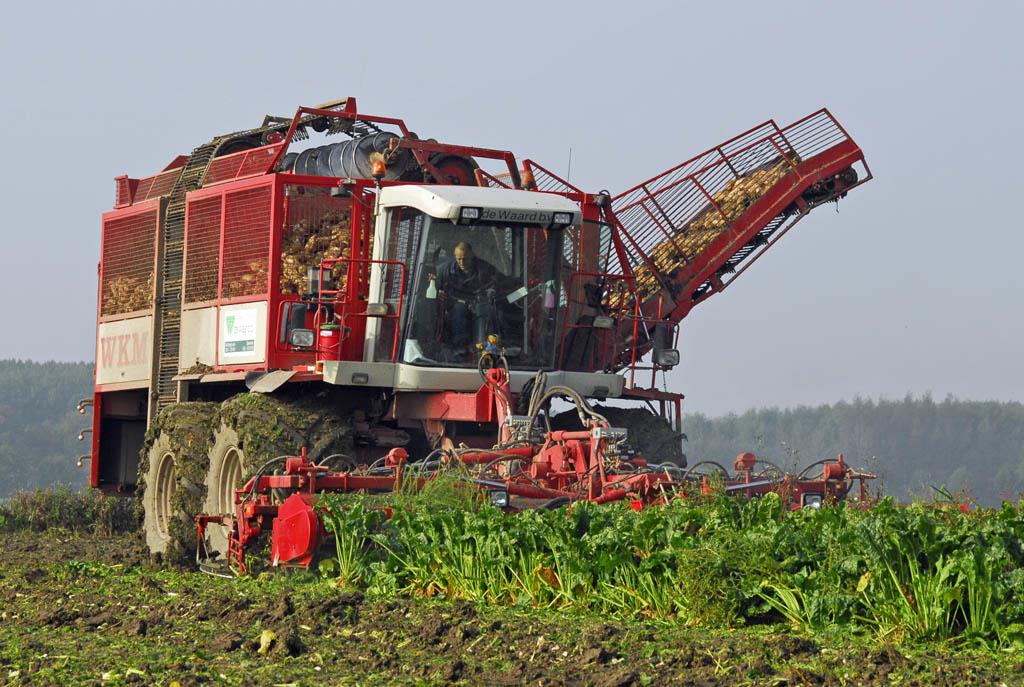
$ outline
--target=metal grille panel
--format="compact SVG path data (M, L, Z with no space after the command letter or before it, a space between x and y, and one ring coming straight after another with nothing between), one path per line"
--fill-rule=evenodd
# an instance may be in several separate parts
M423 230L424 217L421 212L415 211L411 214L394 213L386 259L402 262L408 269L403 270L394 265L384 265L380 267L382 271L383 297L388 300L397 301L403 293L409 292L419 245ZM512 255L510 246L507 254ZM403 273L406 281L403 286Z
M126 174L115 178L115 207L120 207L130 205L132 201L132 186L134 182Z
M268 290L268 264L270 244L272 188L268 186L231 193L226 196L222 277L222 298L230 298L266 294Z
M204 179L203 185L206 186L226 181L252 176L266 174L270 169L270 165L284 144L273 144L216 158L211 163Z
M234 179L236 176L242 164L245 153L239 153L215 159L210 165L204 180L204 186Z
M221 226L221 197L217 196L188 202L186 228L184 301L186 304L214 300L217 296L217 283L219 267L220 234Z
M506 172L501 174L493 175L479 168L476 172L478 182L481 186L493 188L515 188L510 173Z
M178 168L170 170L140 180L132 201L135 204L160 197L169 194L172 190L181 174L183 168Z
M299 294L306 290L307 268L318 267L324 259L346 258L350 256L351 230L351 199L330 197L329 187L289 186L286 190L288 197L288 212L282 236L280 289L283 294ZM336 290L345 290L346 263L337 263L332 271Z
M155 233L158 221L158 208L122 218L112 218L105 221L103 227L101 315L115 315L152 308L155 250Z
M544 167L530 159L524 160L524 167L533 175L537 190L550 192L565 193L579 193L581 190Z

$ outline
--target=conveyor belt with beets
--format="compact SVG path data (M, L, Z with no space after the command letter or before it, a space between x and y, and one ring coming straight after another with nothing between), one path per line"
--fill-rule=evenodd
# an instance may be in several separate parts
M629 268L634 275L644 317L678 324L696 304L723 289L812 208L843 197L852 188L872 178L861 150L828 110L822 109L781 129L772 119L615 196L612 201ZM609 272L627 271L614 251L609 256Z

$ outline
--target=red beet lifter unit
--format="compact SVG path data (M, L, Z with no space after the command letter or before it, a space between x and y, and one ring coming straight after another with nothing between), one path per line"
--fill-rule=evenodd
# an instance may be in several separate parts
M551 508L584 499L596 503L629 500L633 509L717 490L754 496L778 492L791 509L819 507L845 498L856 481L861 501L866 498L864 481L875 476L854 470L845 464L842 456L814 464L798 476L786 475L771 464L763 464L751 453L740 454L735 461L735 477L716 464L719 474L700 474L672 465L655 465L624 450L625 431L609 427L597 416L584 431L551 431L540 437L525 438L507 430L492 450L453 450L444 458L463 467L456 474L482 491L493 505L509 510L534 507ZM409 463L409 453L402 448L394 448L374 465L340 473L311 461L304 447L299 456L285 457L283 474L268 475L260 471L234 493L233 514L197 516L198 535L197 563L207 564L206 531L211 524L229 529L226 564L242 574L248 573L247 556L269 529L272 566L308 567L331 536L319 518L316 500L321 493L386 493L401 489L404 480L421 484L439 473L438 469L429 474ZM485 387L504 428L508 428L500 399L508 397L508 370L499 367L488 370ZM810 469L821 466L819 475L807 478ZM281 501L275 494L290 494Z
M704 482L702 471L666 463L643 431L629 431L618 408L592 409L590 398L644 403L680 433L683 395L657 388L656 377L678 364L678 326L695 305L723 290L811 209L839 199L872 177L860 149L826 109L782 127L767 121L618 195L584 192L536 163L503 151L420 140L400 119L361 114L352 98L314 108L300 108L292 118L268 118L258 128L219 137L146 179L117 178L115 207L103 218L90 484L111 494L135 492L140 448L149 457L143 497L150 548L159 553L168 541L166 522L188 513L172 513L183 453L175 436L143 440L159 415L192 400L216 404L251 391L280 398L282 407L297 398L320 399L353 430L347 465L327 468L313 445L307 458L285 461L285 475L253 473L267 459L231 437L231 428L212 429L205 523L220 522L231 530L237 562L251 534L282 518L314 535L306 508L322 490L389 490L410 468L425 479L439 466L461 462L484 490L507 495L511 508L578 500L655 502ZM747 493L783 490L796 506L844 496L856 474L837 460L816 479L795 479L741 459L732 474L713 464L727 490ZM492 286L462 300L437 288L459 242L496 268ZM312 231L326 227L346 246L344 254L322 252L303 287L295 284L295 256L285 246L317 244ZM770 166L783 172L736 213L721 206L722 192ZM553 398L570 398L580 421L551 429L547 412ZM347 140L299 150L296 144L313 131ZM460 317L465 319L484 355L457 342ZM303 545L279 543L280 561L302 561ZM214 470L217 446L233 453L231 469ZM299 496L277 504L283 489Z
M288 457L283 475L257 475L236 491L234 515L197 515L199 549L196 557L199 564L207 563L211 555L205 550L206 530L211 524L226 526L230 532L225 563L242 574L248 573L247 556L270 526L272 566L308 567L330 536L317 514L317 496L326 492L388 493L400 488L403 478L423 483L424 478L416 472L402 474L409 456L403 448L395 448L385 457L383 474L366 474L362 471L336 473L309 460L304 449L298 457ZM757 459L750 453L738 455L736 463L739 478L716 482L706 475L679 478L666 470L597 475L591 483L605 486L591 501L599 503L628 499L635 510L679 496L711 493L715 488L751 496L780 492L789 502L789 508L816 507L845 498L856 480L861 500L866 497L864 481L874 476L856 471L844 464L841 454L836 461L825 462L820 476L813 479L755 475L752 468ZM555 432L549 437L549 444L530 466L550 474L564 467L563 476L580 477L566 459L578 465L588 457L601 461L600 441L592 432ZM511 478L473 481L496 503L508 503L510 496L541 503L548 507L572 503L580 494ZM462 456L463 460L488 462L527 452L519 451L482 451ZM291 494L278 504L271 495L275 489ZM629 464L642 470L647 462L637 459Z

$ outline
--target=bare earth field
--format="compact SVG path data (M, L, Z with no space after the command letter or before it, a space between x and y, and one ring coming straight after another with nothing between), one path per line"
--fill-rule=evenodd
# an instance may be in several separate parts
M1024 685L1024 664L1019 655L963 652L937 645L912 651L836 637L811 639L793 635L778 626L720 630L689 628L667 622L614 621L591 616L514 608L489 608L451 599L377 599L342 590L309 574L286 574L234 580L152 567L136 535L101 537L52 532L41 534L21 532L0 534L0 684L310 685L395 684L772 685Z

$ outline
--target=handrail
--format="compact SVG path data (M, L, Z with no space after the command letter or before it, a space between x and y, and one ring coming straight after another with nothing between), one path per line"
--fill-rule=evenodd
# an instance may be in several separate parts
M340 263L347 263L346 276L351 272L351 265L355 263L361 263L365 265L379 264L389 266L397 266L400 270L400 287L395 315L371 315L364 311L363 313L344 312L340 326L344 327L344 319L350 316L367 318L374 317L381 319L392 319L396 320L395 330L393 336L391 362L397 362L397 356L400 328L400 319L403 311L406 288L406 279L407 269L404 261L390 260L381 260L362 258L334 258L321 261L318 277L318 294L321 301L324 296L341 295L344 291L337 289L323 289L323 279L325 270L329 270L334 265ZM320 315L321 309L317 307L317 312L314 318L314 326L319 341ZM353 300L332 301L331 304L344 307L357 302Z

